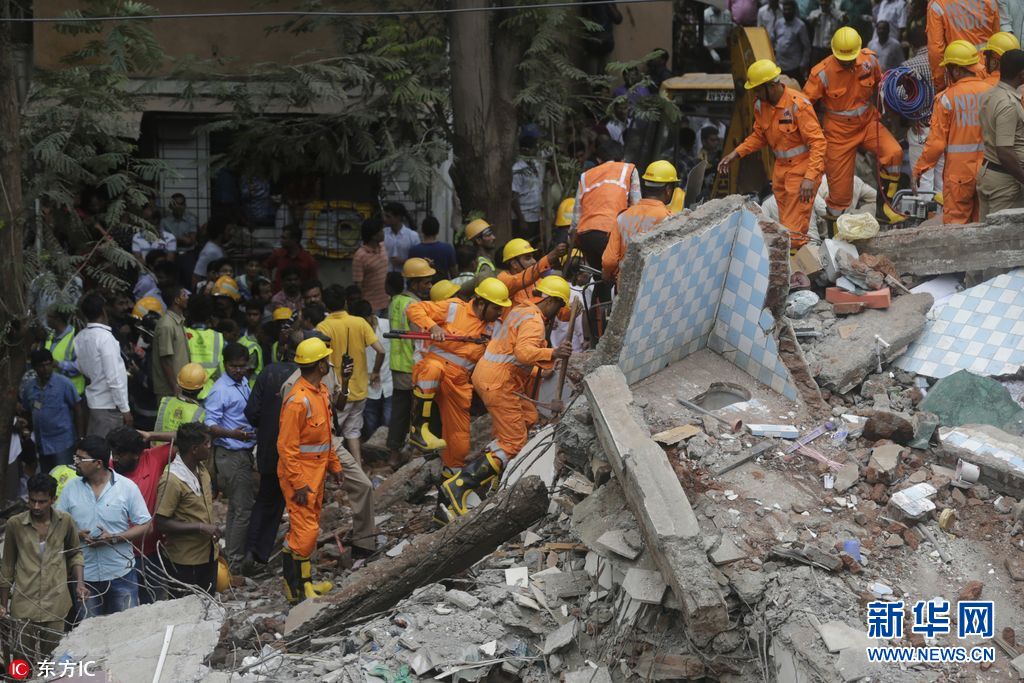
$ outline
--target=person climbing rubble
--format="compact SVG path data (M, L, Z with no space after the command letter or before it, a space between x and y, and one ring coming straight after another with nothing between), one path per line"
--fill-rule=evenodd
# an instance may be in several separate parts
M469 303L456 298L437 302L420 302L410 305L407 312L410 322L431 334L432 341L424 348L423 357L413 366L414 408L409 442L424 451L442 450L443 479L450 478L462 468L470 448L470 407L473 389L471 377L476 365L484 354L484 344L461 341L445 341L446 336L473 338L489 336L495 322L512 306L507 287L495 278L487 278L476 287L474 297Z
M555 360L568 358L571 354L571 343L568 339L556 348L549 347L545 339L545 327L570 301L570 285L561 276L547 276L537 283L530 301L513 307L501 321L472 375L473 387L480 396L492 418L492 434L494 438L483 457L477 458L445 480L442 485L444 511L452 518L466 514L469 495L495 483L509 460L515 457L526 443L529 429L538 419L536 408L528 396L534 368L549 369Z
M507 242L503 249L501 263L506 268L495 276L507 287L513 303L517 305L530 301L530 287L539 280L545 272L557 267L567 252L566 243L558 243L549 253L538 260L536 257L538 252L528 241L520 238L513 238Z

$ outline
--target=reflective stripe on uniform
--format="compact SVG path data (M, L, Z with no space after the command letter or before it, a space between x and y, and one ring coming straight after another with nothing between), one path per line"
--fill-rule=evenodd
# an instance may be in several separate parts
M452 302L449 306L447 315L446 319L446 323L450 324L454 322L456 316L458 311L458 304Z
M809 152L809 147L805 145L801 145L787 150L772 149L777 159L789 159L803 154Z
M587 172L583 173L580 178L581 196L584 195L597 188L607 184L615 185L629 192L629 186L625 183L632 167L629 163L618 162L623 163L623 167L621 171L618 179L607 179L599 181L589 186L585 182Z
M300 445L299 450L300 453L322 453L330 451L330 444L326 443L315 445Z
M826 113L837 116L850 117L854 117L859 116L868 111L870 104L866 103L856 108L848 110L836 110L826 109Z
M311 404L307 396L302 396L302 399L306 407L307 419L310 419L312 416L312 411ZM295 395L291 395L288 399L285 405L294 401L295 401L296 397Z
M430 349L427 353L427 355L434 355L444 360L459 366L471 372L475 367L475 363L449 352L438 349Z
M975 144L961 144L949 145L945 148L947 153L967 153L984 152L984 143L977 143Z
M826 87L828 86L828 79L826 70L822 69L818 74L819 79L822 84Z
M498 354L485 351L483 358L488 361L501 364L510 364L518 362L514 354Z
M938 3L931 3L930 8L933 11L939 16L943 16L944 12L940 4Z
M425 390L436 390L439 386L440 382L436 380L420 380L416 382L416 386L420 389Z

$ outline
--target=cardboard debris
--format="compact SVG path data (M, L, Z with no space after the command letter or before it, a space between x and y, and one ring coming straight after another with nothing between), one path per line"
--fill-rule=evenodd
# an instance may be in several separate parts
M686 424L660 432L652 437L658 443L668 446L672 446L678 443L689 439L703 432L703 431L698 425Z

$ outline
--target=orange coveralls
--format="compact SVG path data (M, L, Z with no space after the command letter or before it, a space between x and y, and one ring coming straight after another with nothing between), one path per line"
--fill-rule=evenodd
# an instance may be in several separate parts
M577 225L577 235L593 230L611 233L615 226L617 216L629 206L629 195L631 180L635 166L629 163L609 161L604 163L581 174L577 193L580 218Z
M513 305L523 304L530 301L533 293L531 287L542 277L544 272L551 270L553 266L545 254L534 266L514 275L507 271L501 271L495 276L508 288Z
M451 341L442 342L426 341L421 359L413 366L413 386L424 396L436 397L437 409L441 411L442 437L447 444L441 455L444 466L453 469L462 468L470 449L470 408L472 397L471 375L477 363L484 354L485 344ZM492 325L475 316L472 304L455 298L438 302L424 301L409 305L407 312L408 320L423 330L428 330L436 324L453 336L479 337L489 335Z
M815 197L825 167L828 144L819 124L811 102L799 92L786 88L776 105L761 99L756 100L753 132L735 150L740 157L749 155L769 144L775 157L772 185L779 211L780 223L790 231L792 248L798 248L806 244L810 217L813 210L813 201L801 202L798 194L802 180L810 180L814 185ZM850 180L852 196L852 176Z
M649 231L657 224L673 214L661 200L645 198L618 215L616 228L610 231L609 240L602 257L602 269L605 280L609 282L617 280L619 268L628 246L636 237Z
M940 65L946 47L955 40L965 40L980 49L985 46L989 37L1000 31L1000 22L999 9L996 0L932 0L928 6L926 24L928 58L934 84L935 92L939 93L946 88L945 68Z
M492 432L498 448L511 460L527 442L528 428L539 419L534 404L512 393L529 394L528 386L534 366L549 370L553 365L553 349L547 346L545 335L545 320L540 310L532 301L514 307L496 327L494 334L472 376L473 385L492 417ZM497 451L493 442L490 449Z
M822 102L824 110L824 134L828 144L825 159L825 170L829 183L829 191L826 203L830 214L837 216L850 206L853 192L853 178L857 149L866 149L876 155L884 178L894 181L898 179L902 163L902 148L882 123L873 102L881 77L880 67L874 52L863 48L851 69L845 69L833 55L828 57L812 68L810 76L804 86L804 93L812 103Z
M979 117L981 95L992 87L979 77L971 76L959 80L937 96L933 105L929 135L913 172L915 179L935 166L940 156L945 153L946 161L943 173L943 223L963 224L976 221L979 213L979 201L975 190L976 176L984 156L983 136Z
M341 464L332 446L332 422L328 391L322 383L315 387L301 376L283 402L280 418L280 430L277 442L278 458L277 472L289 517L290 527L284 542L293 554L307 559L314 552L320 528L320 516L327 473L342 472ZM307 485L313 490L307 497L307 504L301 507L292 500L293 492Z

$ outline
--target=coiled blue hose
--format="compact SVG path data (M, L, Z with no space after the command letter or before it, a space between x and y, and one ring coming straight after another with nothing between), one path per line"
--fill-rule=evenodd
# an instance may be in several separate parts
M913 69L901 66L891 69L884 74L880 87L880 91L885 104L888 109L912 121L926 120L930 117L935 93L930 79L923 78Z

